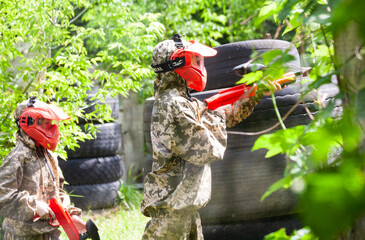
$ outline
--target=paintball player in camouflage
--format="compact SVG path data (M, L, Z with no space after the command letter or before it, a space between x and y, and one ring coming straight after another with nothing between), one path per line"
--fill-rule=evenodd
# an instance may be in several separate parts
M73 217L79 230L85 229L85 224L79 217L81 214L81 210L70 205L70 197L62 190L64 179L62 173L58 165L57 157L52 153L57 146L59 139L59 134L57 122L60 120L65 120L70 118L67 114L55 106L44 103L31 97L29 101L25 101L18 105L14 113L14 117L18 125L19 129L16 135L16 145L4 160L0 168L0 215L4 217L3 222L4 240L55 240L59 238L61 232L55 227L51 226L49 220L50 215L54 218L54 214L48 205L48 201L52 198L56 197L63 205ZM39 219L34 217L39 215Z
M146 175L144 183L144 194L141 205L141 211L146 216L151 217L151 221L147 225L142 240L150 239L183 240L190 240L203 239L202 228L198 210L207 204L211 196L211 172L210 163L222 159L226 148L227 140L226 127L232 127L247 117L251 112L260 99L259 95L237 101L233 106L229 105L213 110L205 109L204 103L190 96L189 88L202 92L205 88L207 75L204 65L204 57L210 57L216 55L216 50L203 45L195 41L187 41L180 39L180 35L175 35L172 39L163 41L156 45L153 52L153 69L157 74L154 85L155 99L152 112L151 127L151 135L153 151L153 162L152 171Z

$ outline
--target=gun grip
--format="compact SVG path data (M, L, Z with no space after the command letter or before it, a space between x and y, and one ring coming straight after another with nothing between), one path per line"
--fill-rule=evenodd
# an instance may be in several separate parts
M86 228L87 232L80 236L79 240L84 240L89 238L93 240L100 240L100 239L97 226L95 224L91 219L89 219L86 224Z

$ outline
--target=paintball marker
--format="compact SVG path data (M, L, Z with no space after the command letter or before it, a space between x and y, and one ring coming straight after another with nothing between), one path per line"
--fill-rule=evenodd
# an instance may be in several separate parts
M257 89L257 85L250 86L243 84L237 86L223 90L216 94L211 97L204 100L207 109L214 110L220 107L225 105L232 104L237 101L241 99L247 98L256 95ZM233 69L235 73L241 76L248 73L259 70L263 69L265 65L259 64L242 64L237 66ZM291 83L295 82L297 76L302 75L304 71L299 71L295 72L289 72L285 74L280 78L275 80L275 82L283 86Z
M49 203L49 206L54 213L56 217L56 221L53 221L51 216L50 215L49 221L52 226L56 227L60 225L64 230L66 234L70 240L84 240L89 238L93 240L100 240L99 234L98 233L98 229L94 223L91 219L88 220L86 224L86 230L88 230L84 233L79 233L78 228L77 230L76 226L68 212L63 208L57 200L56 198L52 198ZM39 215L35 215L34 219L39 219Z

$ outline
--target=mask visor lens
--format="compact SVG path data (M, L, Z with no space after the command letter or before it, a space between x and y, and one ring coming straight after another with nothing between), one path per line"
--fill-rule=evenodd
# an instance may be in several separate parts
M192 63L193 67L195 67L201 70L202 72L204 69L204 57L197 55L193 55L192 58Z
M37 128L44 133L47 137L52 138L56 135L58 129L58 125L59 121L55 120L47 119L43 118L39 118L38 120L38 124Z

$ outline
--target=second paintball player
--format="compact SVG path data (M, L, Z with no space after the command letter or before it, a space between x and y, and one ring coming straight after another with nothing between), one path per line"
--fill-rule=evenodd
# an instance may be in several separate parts
M3 222L4 240L58 240L61 233L57 228L50 225L49 220L50 215L54 218L54 214L48 205L48 201L52 198L56 198L67 210L71 216L79 231L85 231L85 224L80 217L81 210L70 205L70 198L62 188L64 180L62 173L58 165L57 159L52 152L57 146L59 139L58 121L69 119L68 115L55 106L44 103L32 98L28 101L25 101L18 105L15 111L14 116L19 129L16 135L16 145L4 160L0 168L0 215L4 217Z

